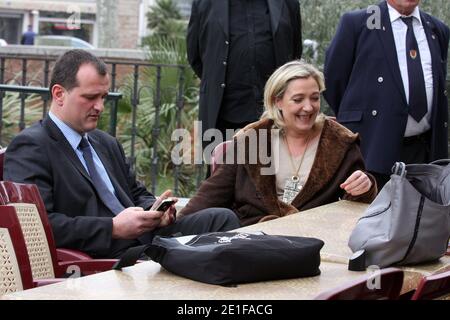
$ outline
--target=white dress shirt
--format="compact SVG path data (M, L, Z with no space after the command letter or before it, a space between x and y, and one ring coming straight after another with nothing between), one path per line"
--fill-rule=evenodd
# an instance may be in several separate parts
M406 137L420 134L430 129L431 115L431 111L433 100L433 84L432 61L431 54L426 36L421 19L419 9L417 6L411 15L413 18L413 30L418 44L424 77L426 92L428 112L420 122L416 122L409 114L407 124L404 136ZM407 101L409 102L409 84L406 54L406 37L408 26L400 19L402 16L398 11L388 4L390 19L392 27L399 65L402 79Z

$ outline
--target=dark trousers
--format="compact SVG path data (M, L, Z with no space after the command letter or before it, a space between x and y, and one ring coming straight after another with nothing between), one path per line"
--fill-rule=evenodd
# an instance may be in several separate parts
M114 258L122 258L124 264L128 266L135 263L135 259L147 260L150 258L143 252L144 248L144 245L151 243L155 235L169 237L176 236L196 235L211 232L229 231L240 227L240 223L238 218L232 210L225 208L207 208L180 218L174 223L168 226L146 233L139 238L140 244L119 254Z
M180 218L174 223L168 226L153 231L152 235L171 236L175 234L180 235L192 235L210 232L227 231L235 229L240 227L240 223L238 218L232 210L225 208L207 208L192 214L187 215Z
M428 163L430 151L431 132L430 130L420 135L409 137L405 137L402 144L401 153L399 161L406 163L404 164L423 163ZM369 171L375 178L377 182L379 192L385 184L390 180L390 175Z

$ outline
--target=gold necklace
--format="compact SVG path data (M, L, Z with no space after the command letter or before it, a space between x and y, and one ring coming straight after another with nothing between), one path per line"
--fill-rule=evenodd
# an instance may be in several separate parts
M283 193L282 201L289 204L294 200L303 187L304 186L300 183L300 179L298 175L304 159L309 143L310 139L310 135L307 137L305 149L301 157L299 165L296 170L292 156L287 139L285 134L282 134L287 147L290 161L294 174L290 179L286 179L285 185Z

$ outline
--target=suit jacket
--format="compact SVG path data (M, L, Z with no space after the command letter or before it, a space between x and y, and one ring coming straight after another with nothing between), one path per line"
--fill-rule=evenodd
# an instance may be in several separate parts
M48 117L26 129L16 136L8 146L5 156L4 179L16 182L36 184L39 189L47 210L57 247L63 247L77 249L95 257L117 257L127 248L139 244L138 240L124 240L112 239L112 219L114 215L103 203L99 198L88 173L65 137L53 121ZM106 169L120 201L125 207L136 206L147 208L153 204L155 198L135 178L125 160L124 152L117 140L106 133L99 130L94 130L88 134L91 143Z
M399 160L402 143L408 116L408 107L401 76L387 4L384 0L379 5L381 12L381 28L372 30L367 27L367 20L371 14L363 10L346 13L342 17L335 36L326 52L325 73L327 90L323 94L336 115L338 121L353 131L361 134L361 148L368 170L388 174L394 162ZM449 28L437 19L421 11L420 14L432 57L434 92L432 107L430 161L448 157L448 131L448 103L445 85L449 39Z
M194 0L187 34L187 51L188 59L194 71L201 80L200 93L199 119L202 123L202 133L210 128L215 128L223 95L226 71L226 63L228 58L229 42L229 23L228 19L229 5L228 0ZM302 50L300 6L298 0L267 0L270 13L276 64L278 66L295 59L300 59Z
M286 204L278 199L276 188L276 176L272 174L261 174L261 169L265 167L259 160L256 164L248 160L252 158L250 146L246 139L252 136L250 132L235 137L235 147L244 149L236 150L234 164L221 164L211 177L202 183L197 193L181 211L181 215L190 214L202 209L210 207L225 207L233 209L243 225L247 225L272 219L334 202L340 198L369 203L375 198L377 191L376 183L373 177L369 175L372 182L372 188L364 194L355 197L346 193L340 188L340 184L345 181L355 170L364 170L364 163L358 146L359 140L358 136L336 122L327 119L318 124L322 129L317 151L311 171L302 191L293 201L291 205ZM264 145L271 155L271 137L270 130L273 125L273 120L263 119L251 126L256 130L258 139L265 139L251 144L260 147ZM268 132L267 136L260 134L261 130ZM260 149L256 154L267 154ZM240 158L242 154L246 158Z

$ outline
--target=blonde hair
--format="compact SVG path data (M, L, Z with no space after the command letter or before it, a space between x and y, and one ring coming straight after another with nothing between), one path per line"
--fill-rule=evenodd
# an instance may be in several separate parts
M325 89L324 77L323 73L314 66L303 61L298 60L294 60L283 65L276 70L270 77L265 85L264 96L264 100L265 110L260 119L272 119L276 128L283 129L285 125L281 111L276 105L277 100L282 98L290 82L296 79L306 79L312 77L317 83L319 87L319 91L323 92Z

